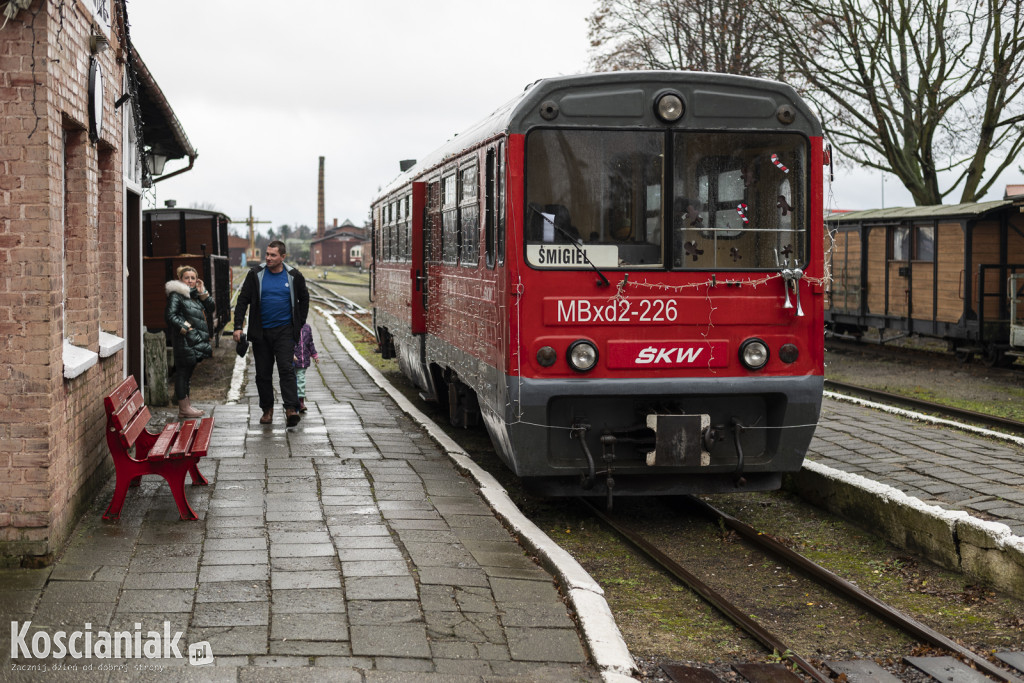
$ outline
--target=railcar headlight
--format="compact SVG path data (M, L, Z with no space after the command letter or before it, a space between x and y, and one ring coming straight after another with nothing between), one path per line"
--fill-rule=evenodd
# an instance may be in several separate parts
M779 359L788 364L794 363L799 357L799 351L797 345L790 343L786 343L779 350Z
M539 364L544 367L550 367L557 361L557 352L550 346L544 346L538 350L536 358Z
M684 112L684 104L681 96L675 93L666 93L657 98L655 105L655 112L660 119L666 122L671 123L680 119Z
M758 370L764 367L767 363L769 359L769 350L765 342L757 338L753 338L745 341L740 347L739 352L740 360L745 367L751 370Z
M591 370L596 366L598 358L598 352L594 344L586 340L578 340L571 344L568 350L567 357L569 365L575 370L579 372L585 372Z

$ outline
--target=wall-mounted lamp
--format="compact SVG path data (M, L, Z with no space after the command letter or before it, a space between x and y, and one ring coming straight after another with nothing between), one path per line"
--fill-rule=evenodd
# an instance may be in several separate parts
M163 174L165 165L168 159L166 155L155 153L148 154L150 174L154 176L159 176Z
M110 44L109 39L101 33L95 32L90 37L90 49L92 54L95 55L99 54L107 50Z

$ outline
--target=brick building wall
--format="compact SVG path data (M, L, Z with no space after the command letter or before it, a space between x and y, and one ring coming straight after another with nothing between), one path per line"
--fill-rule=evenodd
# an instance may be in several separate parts
M28 9L18 12L0 32L0 347L4 361L0 369L0 564L11 564L31 555L45 559L59 550L82 508L112 471L103 437L105 418L101 399L124 377L124 350L107 356L74 379L64 379L64 342L98 353L100 330L123 338L123 217L124 191L121 154L121 114L113 105L122 88L123 65L116 31L103 31L112 46L96 55L105 81L102 132L98 141L89 140L89 75L91 44L97 0L34 1Z

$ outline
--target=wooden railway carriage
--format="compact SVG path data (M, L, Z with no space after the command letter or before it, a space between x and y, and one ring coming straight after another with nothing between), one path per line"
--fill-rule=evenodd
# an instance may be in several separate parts
M945 339L963 361L978 353L989 365L1013 363L1017 350L1011 348L1011 275L1024 272L1024 195L990 202L859 211L830 217L826 251L833 280L826 299L826 324L835 334L861 336L869 327L881 330L885 339L912 333Z
M453 424L467 426L482 419L501 457L516 474L548 494L666 493L775 488L784 472L799 470L819 413L823 373L821 131L817 121L789 86L752 78L688 72L641 72L588 75L540 80L488 118L406 170L373 203L375 328L383 355L393 356L426 397L446 404Z
M232 277L228 241L229 218L224 214L210 210L166 208L143 211L143 323L149 332L164 331L166 327L164 316L167 300L165 283L176 278L176 268L186 265L194 267L213 297L216 307L209 324L216 344L218 334L230 320Z

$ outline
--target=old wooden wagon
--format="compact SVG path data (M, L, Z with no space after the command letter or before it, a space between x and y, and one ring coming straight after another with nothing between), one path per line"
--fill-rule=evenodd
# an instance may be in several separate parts
M1024 272L1024 194L999 200L977 203L869 210L835 215L828 219L829 230L826 239L827 262L831 264L831 285L826 292L825 315L827 329L834 334L860 337L870 328L880 329L883 342L911 334L945 339L960 359L966 361L978 354L989 365L1010 365L1023 349L1011 346L1011 301L1020 297L1024 278L1010 279L1013 275Z
M189 265L195 268L214 298L216 308L209 323L215 339L230 319L232 276L229 259L228 230L230 219L225 214L214 211L172 208L144 210L143 229L143 323L150 332L165 330L164 314L166 306L165 282L175 279L175 271L180 266Z

